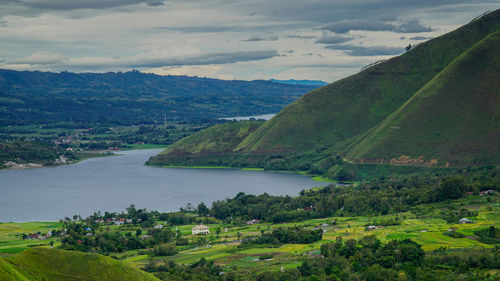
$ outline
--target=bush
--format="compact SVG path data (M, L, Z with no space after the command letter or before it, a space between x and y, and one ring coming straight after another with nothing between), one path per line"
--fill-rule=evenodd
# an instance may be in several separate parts
M177 249L175 245L171 243L167 243L167 244L158 245L154 247L153 252L154 255L157 256L170 256L174 255L178 253Z
M455 238L462 238L466 236L461 233L454 231L447 231L442 234L444 235Z
M273 258L273 256L269 254L267 255L263 255L259 257L259 260L265 260Z

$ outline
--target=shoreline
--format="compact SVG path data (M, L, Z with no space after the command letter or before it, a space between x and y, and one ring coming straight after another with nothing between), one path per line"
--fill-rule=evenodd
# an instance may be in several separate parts
M356 184L356 182L346 182L334 180L320 175L316 175L308 174L303 171L293 171L271 170L266 170L263 168L242 168L227 166L194 166L172 165L148 165L153 167L168 168L192 169L231 169L245 171L257 171L277 173L282 173L299 174L304 175L309 177L313 180L317 182L331 183L343 185L348 184Z

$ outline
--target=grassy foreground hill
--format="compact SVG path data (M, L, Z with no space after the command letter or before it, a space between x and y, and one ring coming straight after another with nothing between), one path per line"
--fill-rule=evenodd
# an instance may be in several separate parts
M45 248L34 248L22 252L12 257L0 259L0 280L7 281L29 280L33 281L44 280L62 281L67 280L150 280L159 280L150 274L118 261L111 258L96 254L90 254L72 251L60 250Z
M365 157L390 158L404 155L416 158L423 156L427 161L438 158L439 164L464 165L498 162L497 149L487 153L477 153L477 149L466 149L459 153L445 152L451 148L446 145L431 146L431 143L475 144L487 139L491 145L498 137L498 129L500 125L498 99L498 81L499 62L493 58L485 65L490 56L497 57L500 49L494 47L494 36L484 39L500 30L500 9L471 22L456 30L421 44L402 55L372 66L356 74L310 92L288 106L270 120L266 122L232 149L232 166L255 166L269 169L304 170L313 173L335 176L339 172L338 166L346 155L355 159ZM418 115L404 114L408 117L405 132L419 132L419 128L434 133L427 146L422 146L416 141L410 151L402 144L399 151L392 153L390 147L382 149L373 138L366 138L368 132L373 132L381 122L401 111L401 107L407 107L410 100L418 93L439 85L446 91L460 88L461 93L456 97L451 93L447 95L430 95L434 109L429 107L425 122L419 122ZM227 151L223 157L214 153L210 158L194 160L196 152L188 148L196 146L195 142L188 147L184 142L182 148L174 144L171 151L183 150L185 154L192 154L189 160L169 157L169 150L162 155L157 164L174 165L203 165L207 160L216 163L222 158L227 159ZM439 134L429 121L445 118L440 125L456 128ZM476 58L482 51L472 51L479 45L484 46L491 44L487 58ZM484 96L466 95L471 89ZM361 145L353 153L349 150L355 143ZM445 83L441 77L447 73L452 75ZM460 112L475 115L470 121ZM423 134L420 139L425 141L429 134ZM475 130L467 130L475 123ZM202 139L201 135L190 140ZM489 105L488 109L482 110L484 105ZM487 147L481 151L488 151Z

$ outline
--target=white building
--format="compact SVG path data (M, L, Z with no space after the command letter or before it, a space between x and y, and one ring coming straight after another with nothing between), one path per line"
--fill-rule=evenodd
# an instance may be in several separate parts
M459 224L464 224L473 223L473 221L466 218L463 218L459 220Z
M205 225L201 224L200 225L194 226L192 229L192 233L193 235L204 234L210 234L209 227Z

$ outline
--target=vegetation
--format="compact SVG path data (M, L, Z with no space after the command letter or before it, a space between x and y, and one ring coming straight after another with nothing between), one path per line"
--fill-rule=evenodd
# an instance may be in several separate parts
M499 137L496 131L499 123L493 120L500 120L500 94L496 89L500 89L500 82L495 74L500 64L500 54L497 47L500 42L500 31L489 35L464 53L421 89L401 107L389 117L368 133L357 143L347 148L347 158L358 161L391 161L397 164L419 164L449 166L461 166L500 163ZM421 160L415 159L422 156Z
M196 140L204 139L204 131L180 145L174 144L166 153L150 160L162 165L194 165L201 166L211 163L227 166L246 167L257 167L272 170L306 171L311 174L320 174L341 180L361 179L375 169L378 175L399 172L406 173L405 168L387 168L378 166L411 166L458 167L497 164L499 159L497 126L499 118L497 69L498 63L498 38L500 9L485 15L454 31L416 46L402 55L369 67L356 74L310 92L285 108L273 118L262 125L232 149L231 153L215 153L209 157L202 157L192 148L197 146ZM181 152L190 157L174 157L172 151ZM366 163L386 164L365 167Z
M0 142L0 168L11 167L16 167L16 164L25 164L32 163L42 165L54 165L64 163L70 163L79 159L79 156L71 151L67 151L64 147L57 147L47 141L34 141L30 142L26 141L8 141L4 142Z
M121 262L96 254L86 254L77 252L43 248L36 248L27 250L12 257L0 259L0 279L8 281L27 280L95 280L159 280L152 275Z
M14 125L51 124L62 122L68 122L79 128L92 127L96 124L108 126L163 123L165 118L169 121L186 121L191 122L224 117L245 116L274 113L307 92L319 86L313 85L288 85L265 81L230 81L184 76L162 76L135 71L112 73L75 73L63 72L59 73L0 70L0 126Z

